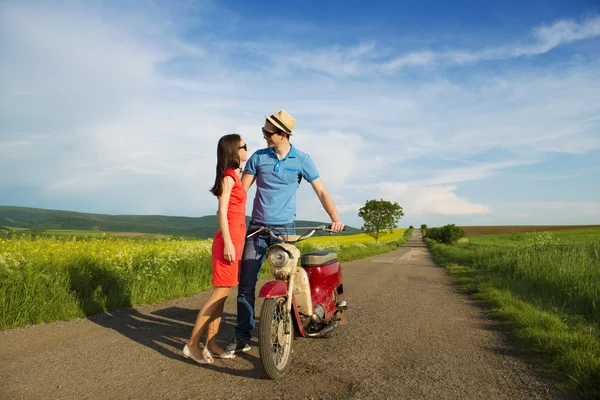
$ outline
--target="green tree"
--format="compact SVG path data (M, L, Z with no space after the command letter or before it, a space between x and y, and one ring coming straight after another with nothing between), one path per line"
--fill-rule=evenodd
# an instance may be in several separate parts
M450 244L454 244L460 239L466 236L465 231L461 228L453 224L449 224L442 227L436 228L428 228L426 231L426 237L433 240L437 241L441 243Z
M368 200L363 207L359 209L358 215L364 220L364 224L362 228L366 233L374 238L377 243L380 237L396 228L399 220L404 215L403 210L396 201L393 203L382 199L380 200Z

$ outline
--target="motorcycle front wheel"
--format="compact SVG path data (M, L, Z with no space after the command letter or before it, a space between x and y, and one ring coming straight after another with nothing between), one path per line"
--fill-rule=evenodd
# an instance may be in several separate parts
M265 299L261 309L259 331L259 351L261 360L265 373L272 379L279 379L285 375L291 363L292 344L294 336L294 329L292 317L287 315L285 297Z

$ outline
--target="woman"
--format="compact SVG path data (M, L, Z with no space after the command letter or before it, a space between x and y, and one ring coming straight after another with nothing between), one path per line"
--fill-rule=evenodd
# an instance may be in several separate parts
M221 319L224 305L232 287L238 285L238 266L241 259L246 230L245 221L245 209L247 194L243 187L239 176L242 163L247 160L247 146L238 134L224 135L219 141L217 148L217 162L215 183L210 191L218 198L218 210L217 214L220 228L214 237L212 247L212 279L213 289L209 299L199 312L191 336L183 350L183 356L201 364L213 364L213 357L224 358L235 358L235 354L227 352L216 344L216 336ZM206 346L200 350L200 336L208 326Z

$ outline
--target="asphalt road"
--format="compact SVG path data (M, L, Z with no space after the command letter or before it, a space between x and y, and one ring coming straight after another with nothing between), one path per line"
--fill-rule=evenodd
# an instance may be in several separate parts
M519 357L519 352L508 344L495 322L486 317L485 310L456 289L446 271L433 263L418 230L414 237L402 247L390 253L344 264L343 269L345 290L349 304L349 322L328 339L297 339L294 343L293 365L287 377L279 381L268 380L261 368L257 347L233 360L217 360L212 366L201 366L181 358L181 350L190 333L198 310L209 295L205 293L149 306L144 306L72 321L40 325L0 332L0 399L354 399L550 399L571 397L555 391L549 381ZM229 297L220 335L223 346L232 333L235 314L235 297Z

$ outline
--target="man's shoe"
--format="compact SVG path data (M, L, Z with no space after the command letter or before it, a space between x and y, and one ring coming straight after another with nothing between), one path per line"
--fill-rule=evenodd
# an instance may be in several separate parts
M251 347L248 341L242 339L238 339L234 337L229 342L225 349L226 351L230 353L241 352L247 352L251 350Z

